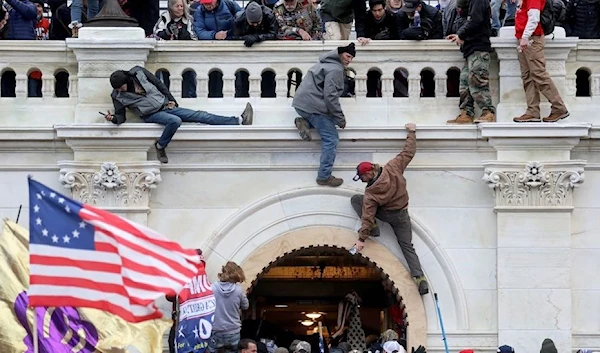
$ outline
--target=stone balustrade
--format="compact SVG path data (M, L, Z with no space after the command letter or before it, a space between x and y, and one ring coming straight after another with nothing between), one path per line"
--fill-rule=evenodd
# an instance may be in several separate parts
M0 108L4 125L49 125L57 123L93 123L103 121L98 112L112 108L108 76L116 69L127 69L135 65L145 65L150 71L167 73L170 89L183 106L225 114L237 114L248 100L253 103L258 117L256 125L286 126L295 115L290 105L295 83L317 60L320 55L335 48L344 42L297 42L281 41L265 42L248 49L239 42L166 42L143 38L137 28L117 29L86 29L78 39L69 39L65 42L0 41L0 72L7 83L13 77L15 88L13 93L5 87ZM423 124L442 124L458 112L458 78L463 59L456 46L443 40L419 41L375 41L367 46L359 47L357 55L350 67L355 80L354 97L341 99L350 124L365 126L398 125L410 120ZM600 41L558 37L547 42L547 67L562 93L572 113L571 121L594 122L589 113L591 106L600 105ZM525 106L515 43L510 32L492 40L495 51L491 67L490 80L492 95L498 106L498 121L509 121L515 115L522 113ZM27 97L27 80L30 73L39 70L43 75L43 98ZM181 98L195 95L181 89L184 80L191 81L197 98ZM236 91L236 78L247 86L247 95Z

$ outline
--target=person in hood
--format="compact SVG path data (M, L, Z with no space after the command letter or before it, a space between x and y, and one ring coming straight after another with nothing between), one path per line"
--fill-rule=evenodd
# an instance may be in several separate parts
M339 101L344 91L344 83L345 69L351 62L356 54L355 44L351 42L348 46L340 47L321 56L318 63L310 68L298 88L294 97L292 105L300 116L295 119L295 124L302 139L306 141L311 141L310 128L315 128L321 137L321 153L320 164L316 181L319 185L335 187L342 185L344 179L333 177L332 171L336 156L336 152L339 139L336 125L343 129L346 125L346 120Z
M504 346L500 346L497 351L499 353L515 353L514 348L510 346L506 345L502 345Z
M364 196L359 194L352 196L351 201L352 207L361 219L361 226L359 230L359 238L354 246L359 252L364 248L366 239L370 236L378 237L380 232L375 217L390 224L397 238L398 243L407 261L411 274L415 278L419 292L422 296L430 292L417 254L412 243L412 235L411 222L408 212L408 205L409 199L405 179L403 174L406 168L416 153L416 127L414 123L409 123L404 126L408 132L406 141L403 150L383 167L369 162L362 162L357 167L357 173L353 180L367 183Z
M203 111L180 108L174 97L164 83L143 67L136 66L128 71L119 70L111 73L110 80L113 91L111 95L115 109L114 115L109 112L105 115L105 119L119 125L126 121L126 108L132 109L145 123L155 123L165 126L162 135L155 144L158 158L161 163L168 163L168 158L165 149L180 126L182 122L189 122L213 125L251 125L253 120L253 113L252 106L248 103L241 116L232 116L228 117L216 115Z
M557 349L554 343L551 339L547 338L543 340L542 346L540 352L541 353L558 353Z
M249 302L240 284L245 281L245 276L241 267L234 262L228 261L222 268L221 273L218 274L218 281L212 284L212 290L215 297L216 304L211 336L208 342L208 352L215 353L223 347L227 353L237 353L238 344L240 343L240 333L242 324L241 319L241 310L247 310L249 307Z

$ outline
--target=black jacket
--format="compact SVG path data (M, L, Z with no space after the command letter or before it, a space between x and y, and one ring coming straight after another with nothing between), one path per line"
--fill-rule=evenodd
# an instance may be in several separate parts
M419 12L421 21L421 27L412 27L413 19L410 19L406 13L401 11L397 13L399 23L400 37L399 39L410 40L441 39L443 38L442 13L437 8L421 2L422 10Z
M600 1L596 0L572 0L568 3L567 12L567 17L565 27L568 36L575 36L581 39L600 39Z
M467 14L464 14L464 9L462 15L466 17L466 21L458 30L456 34L465 43L460 47L464 57L466 58L477 51L486 52L490 52L492 51L490 39L491 35L491 24L490 20L491 14L490 0L469 0Z
M362 37L377 40L395 40L400 39L400 34L397 15L389 10L385 10L385 16L382 21L378 23L370 11L367 12L365 16L365 26L356 27L357 33L357 37Z
M275 40L278 32L278 24L275 15L268 7L261 5L261 7L263 14L263 18L261 24L256 28L249 25L247 20L245 11L238 12L233 27L233 34L231 39L236 40L245 40L247 36L251 36L256 35L257 37L256 43L267 40Z

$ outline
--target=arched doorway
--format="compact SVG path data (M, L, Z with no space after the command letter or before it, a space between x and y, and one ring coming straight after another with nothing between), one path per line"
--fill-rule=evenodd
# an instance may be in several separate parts
M316 350L318 346L318 338L319 326L327 343L339 341L344 332L350 331L348 319L340 330L340 306L347 294L354 293L360 298L359 312L363 331L368 342L376 340L384 330L391 329L397 332L401 343L406 345L408 318L405 314L405 307L401 293L381 267L361 254L352 255L344 248L333 246L310 246L294 250L276 259L268 266L252 281L248 290L248 295L251 305L250 320L246 320L242 332L250 337L259 332L258 337L273 339L278 346L288 347L295 338L311 342ZM332 337L338 331L338 339Z
M355 241L356 233L347 229L332 227L312 227L295 230L285 233L263 245L250 254L245 260L240 262L248 280L244 284L246 290L251 289L263 273L286 256L298 250L321 247L337 249L347 252L345 245ZM395 255L379 243L370 241L367 246L358 257L363 259L379 270L392 285L391 292L402 297L403 310L410 324L406 329L406 338L409 345L426 344L426 335L427 319L423 302L408 271Z

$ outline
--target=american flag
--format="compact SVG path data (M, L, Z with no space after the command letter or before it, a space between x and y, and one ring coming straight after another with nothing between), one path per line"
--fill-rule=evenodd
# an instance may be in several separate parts
M31 306L42 306L59 307L63 306L96 308L115 314L130 322L137 322L163 317L154 303L155 300L166 295L174 295L197 274L200 258L195 250L186 250L152 230L105 211L78 202L58 193L42 184L29 178L30 220L30 277L29 298Z
M323 336L321 331L319 334L319 352L321 353L325 353L325 346Z

